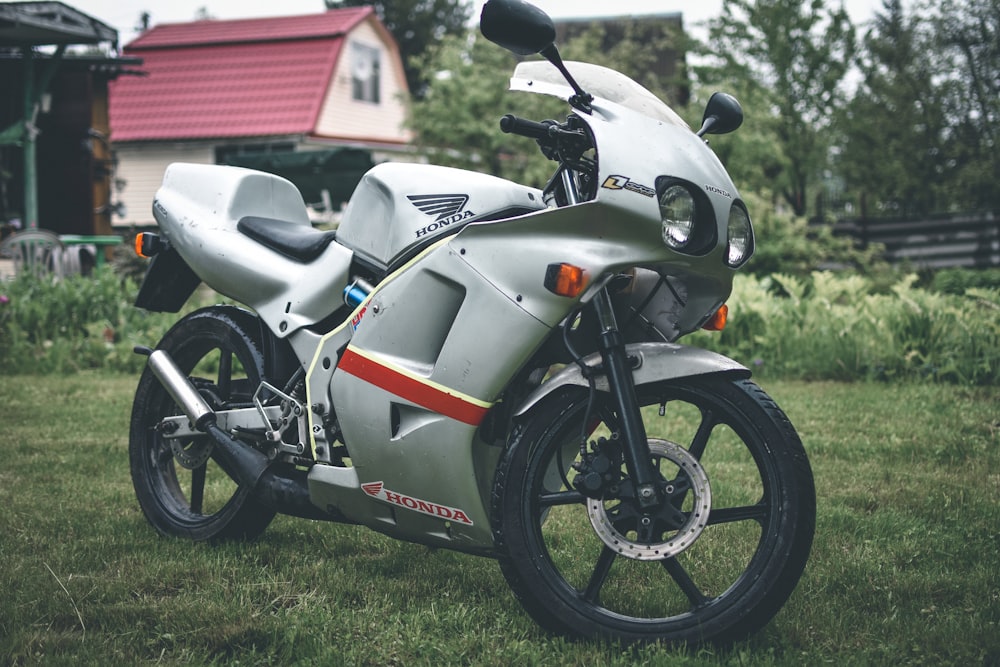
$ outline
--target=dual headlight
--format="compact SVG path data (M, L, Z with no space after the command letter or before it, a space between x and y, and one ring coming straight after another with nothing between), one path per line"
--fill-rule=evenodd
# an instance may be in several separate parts
M714 248L717 238L713 210L707 195L680 182L662 180L657 189L661 219L662 238L665 244L672 249L689 254L702 254ZM730 209L727 227L727 238L725 261L731 268L737 268L746 262L753 253L754 245L753 233L749 215L741 202L734 201Z

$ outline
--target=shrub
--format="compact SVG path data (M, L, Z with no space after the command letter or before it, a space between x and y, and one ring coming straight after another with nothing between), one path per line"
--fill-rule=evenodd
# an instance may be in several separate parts
M759 196L748 194L745 198L752 217L756 239L756 252L745 270L759 276L766 276L780 271L787 274L806 276L813 271L826 268L849 268L873 277L891 272L889 265L882 259L883 247L878 244L872 244L863 249L856 247L852 238L833 236L832 227L826 224L808 224L805 218L795 216L790 212L781 211L774 204Z
M140 371L146 361L132 352L134 345L154 345L177 316L173 314L150 313L133 307L137 288L132 280L119 278L110 268L94 271L92 276L73 276L61 279L23 275L0 285L0 373L63 373L88 368L101 368L132 373Z
M744 363L761 376L806 379L923 379L972 384L1000 383L1000 290L993 288L968 288L960 295L917 288L915 275L901 277L887 286L869 277L848 273L814 272L807 275L775 274L770 276L738 275L730 301L731 319L723 333L695 333L684 341L713 349ZM146 360L132 352L134 345L154 345L179 316L171 313L150 313L133 307L136 285L105 268L90 277L72 277L57 281L24 276L0 285L0 373L63 373L92 368L138 374Z
M858 379L927 379L972 384L997 384L1000 379L1000 290L970 289L963 295L942 294L915 287L916 276L904 276L883 293L876 289L874 280L858 275L816 271L807 277L778 274L763 278L751 275L738 275L730 301L730 322L721 334L697 333L687 341L706 346L737 359L763 376L809 379L853 380Z
M1000 290L1000 268L975 269L957 268L945 269L934 272L930 282L930 288L935 291L948 294L963 295L968 289L983 288L995 290Z

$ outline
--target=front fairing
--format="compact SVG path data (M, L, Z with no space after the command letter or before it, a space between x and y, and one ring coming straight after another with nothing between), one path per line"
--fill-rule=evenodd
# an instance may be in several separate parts
M733 202L740 194L715 154L671 108L633 80L614 70L590 64L570 61L565 64L579 84L594 96L591 113L581 112L577 114L590 128L597 149L599 169L597 200L614 202L631 209L638 209L658 221L659 210L655 192L657 178L670 177L687 181L706 194L714 209L716 220L725 225ZM511 80L510 90L557 96L568 100L574 93L554 66L544 61L520 63ZM722 227L719 235L724 244L726 230Z
M641 225L633 237L645 240L649 247L640 265L671 278L673 290L661 289L646 307L659 312L672 312L673 327L659 327L670 341L697 328L729 295L734 271L725 262L728 217L740 194L716 155L673 110L636 82L613 70L585 63L566 62L567 67L584 90L594 95L591 112L578 111L576 115L588 126L596 147L598 174L595 201L623 225ZM672 179L681 181L700 193L701 199L712 211L705 224L713 226L714 241L691 253L675 251L663 243L657 185ZM574 93L557 69L547 62L520 63L511 81L511 90L558 96L568 100ZM645 301L645 291L634 299L640 303Z

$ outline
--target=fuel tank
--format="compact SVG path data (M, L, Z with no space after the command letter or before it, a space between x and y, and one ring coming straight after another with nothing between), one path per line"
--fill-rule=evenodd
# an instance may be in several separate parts
M337 240L365 260L382 268L391 267L442 236L456 231L470 222L504 219L544 209L541 191L489 175L441 166L403 163L385 163L376 166L366 173L350 199L337 233Z

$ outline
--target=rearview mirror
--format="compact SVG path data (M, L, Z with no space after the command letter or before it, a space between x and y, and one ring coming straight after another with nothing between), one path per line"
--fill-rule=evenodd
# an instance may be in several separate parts
M696 134L700 137L706 134L723 134L731 132L739 128L744 118L742 109L735 97L726 93L716 92L711 96L704 113L702 126Z
M484 6L481 14L480 29L486 38L504 48L523 56L539 53L552 45L555 40L555 28L551 19L544 11L522 0L489 0Z

